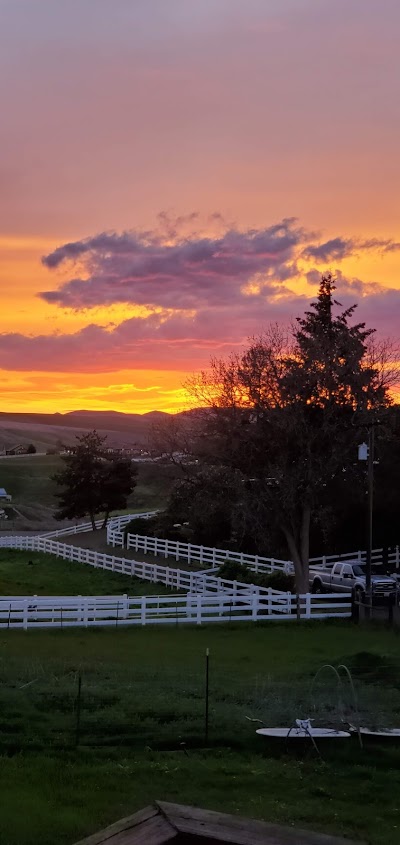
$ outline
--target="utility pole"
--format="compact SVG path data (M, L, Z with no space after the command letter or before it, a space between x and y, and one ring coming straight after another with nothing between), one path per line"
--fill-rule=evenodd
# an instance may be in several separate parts
M364 443L359 446L358 453L359 460L367 461L368 495L368 522L367 539L366 562L366 603L365 614L368 619L370 616L370 610L372 603L371 577L372 565L373 533L373 504L374 482L374 458L375 436L375 422L368 423L368 444Z
M372 551L373 547L373 501L374 461L374 447L375 443L374 428L374 422L368 427L368 537L366 563L366 596L368 605L371 606L372 601L371 588Z

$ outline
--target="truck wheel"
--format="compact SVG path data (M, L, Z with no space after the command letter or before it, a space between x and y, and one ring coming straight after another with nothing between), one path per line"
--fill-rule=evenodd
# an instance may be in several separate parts
M320 594L324 593L324 588L322 582L319 580L315 580L312 585L312 594Z

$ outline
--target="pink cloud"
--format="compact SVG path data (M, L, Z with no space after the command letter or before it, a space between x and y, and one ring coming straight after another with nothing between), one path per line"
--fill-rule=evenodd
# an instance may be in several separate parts
M133 316L110 330L92 323L76 333L29 337L19 333L0 334L0 360L3 369L26 371L28 366L30 370L70 372L110 372L123 369L194 370L207 366L212 355L222 357L245 344L249 336L260 334L270 321L288 324L309 306L309 297L289 295L277 298L273 295L248 297L246 309L241 302L226 303L222 308L206 307L198 310L194 317L186 313L153 314L143 318ZM344 308L359 301L355 317L387 335L395 335L398 330L398 315L400 307L400 290L381 289L377 286L364 286L360 280L349 280L340 275L337 296Z

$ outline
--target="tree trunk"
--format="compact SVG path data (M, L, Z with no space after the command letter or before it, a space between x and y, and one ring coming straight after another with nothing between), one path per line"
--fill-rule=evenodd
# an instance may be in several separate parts
M295 573L295 581L297 602L296 609L297 620L301 619L301 611L300 596L308 593L310 588L309 583L309 538L310 510L308 506L303 509L301 526L300 531L300 543L298 547L293 532L286 528L284 530L290 554L294 565Z
M300 533L300 549L301 563L304 583L308 584L305 592L309 592L309 559L310 531L311 509L308 504L303 504L302 517Z
M92 526L92 530L95 531L96 529L95 518L95 514L91 512L90 513L90 519Z
M293 533L288 529L284 527L284 531L288 545L290 555L294 564L296 589L297 594L303 594L309 592L308 567L308 558L307 561L307 566L305 572L304 569L301 551L296 543Z
M110 513L111 512L107 511L105 513L103 522L101 527L103 528L101 529L105 529L107 525L108 520Z

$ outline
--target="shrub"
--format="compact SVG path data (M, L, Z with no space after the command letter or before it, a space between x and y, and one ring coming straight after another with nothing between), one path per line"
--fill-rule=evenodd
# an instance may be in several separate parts
M224 563L219 569L218 573L219 577L229 580L236 580L245 583L251 583L263 587L288 592L294 592L294 577L283 572L277 571L267 574L257 574L245 565L228 559Z
M249 570L247 566L235 561L227 559L219 569L218 574L219 577L229 580L235 580L247 583L255 583L255 579L257 576Z
M282 571L275 571L265 575L256 575L256 582L259 586L268 587L277 590L288 592L295 592L295 583L294 576L288 575Z
M143 536L155 536L156 517L152 517L148 519L138 517L127 524L124 529L124 535L131 534L137 534Z

